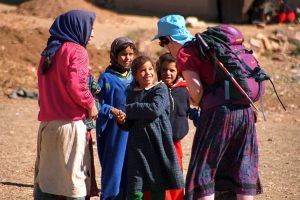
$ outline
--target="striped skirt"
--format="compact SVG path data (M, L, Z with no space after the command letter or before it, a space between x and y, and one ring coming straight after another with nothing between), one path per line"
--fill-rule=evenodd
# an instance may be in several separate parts
M197 128L193 143L190 161L186 181L186 194L185 199L191 200L196 199L213 194L217 191L232 191L236 194L249 195L253 195L257 193L258 173L258 150L255 125L255 112L249 107L223 105L218 107L201 112L200 122Z

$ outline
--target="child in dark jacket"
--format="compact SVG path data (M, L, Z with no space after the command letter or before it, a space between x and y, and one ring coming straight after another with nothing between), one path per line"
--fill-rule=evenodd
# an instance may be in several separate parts
M183 171L183 153L181 145L181 140L187 135L189 128L188 122L188 118L192 119L195 126L196 126L200 116L200 112L195 108L190 108L189 95L187 87L187 83L179 76L176 66L176 60L170 53L166 53L161 55L156 63L156 68L158 79L162 81L167 85L169 90L170 104L170 119L172 130L172 136L174 145L181 170ZM176 190L170 190L166 191L166 200L183 200L184 190L182 189L178 189ZM150 200L151 196L149 192L145 192L143 200Z
M176 66L176 60L170 53L166 53L160 56L156 64L157 68L158 79L163 81L168 86L170 98L171 107L170 108L170 120L172 128L173 137L173 141L176 151L178 160L182 171L183 169L183 163L182 165L183 154L181 145L181 141L187 134L189 129L188 122L188 116L192 119L196 126L198 120L200 116L200 112L194 108L190 108L189 95L187 87L187 83L179 76ZM166 192L166 200L182 200L184 192L182 188L181 190L170 190Z
M155 82L156 77L156 73L150 58L144 56L140 56L135 59L132 64L132 72L137 85L128 89L126 110L126 114L121 112L116 116L118 123L122 124L121 127L129 130L128 147L128 165L127 169L128 179L128 200L133 200L143 199L143 191L150 191L153 200L165 200L165 190L184 188L184 183L183 176L177 159L172 137L172 130L169 118L170 104L167 86L161 82Z

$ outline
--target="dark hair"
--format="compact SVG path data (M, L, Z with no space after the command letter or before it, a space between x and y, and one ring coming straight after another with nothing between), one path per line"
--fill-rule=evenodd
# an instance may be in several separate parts
M133 60L131 68L133 76L134 75L136 74L139 67L140 67L148 61L154 66L154 64L150 57L142 55L137 57Z
M166 36L163 36L159 37L159 44L161 47L165 47L164 46L169 44L170 42L169 38Z
M138 52L137 51L135 44L131 43L125 43L121 45L120 45L116 51L115 57L116 55L117 57L119 53L125 49L129 47L134 50L134 53Z
M166 53L162 55L161 55L157 61L156 64L156 70L158 78L158 80L161 80L161 72L163 63L167 62L168 63L176 62L177 61L176 58L175 58L170 54L172 53Z
M49 70L51 66L51 61L49 57L46 57L42 66L42 74L45 75Z
M131 69L133 76L135 76L137 72L138 69L147 62L149 61L152 65L154 68L154 64L150 57L143 55L137 57L133 60L132 64ZM137 85L139 86L139 84L137 81L136 84Z

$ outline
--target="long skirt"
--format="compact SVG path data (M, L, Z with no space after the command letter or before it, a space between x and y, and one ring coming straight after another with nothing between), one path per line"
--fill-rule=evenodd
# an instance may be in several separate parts
M257 186L259 182L258 175L258 150L255 126L255 112L249 107L225 105L201 112L200 122L197 128L193 144L186 182L186 194L185 199L196 199L213 194L217 191L232 191L236 194L249 195L254 195L258 193Z
M69 197L84 197L88 194L90 194L91 172L91 156L88 141L86 134L86 125L81 121L63 121L55 120L53 121L41 122L38 133L37 146L37 156L35 168L35 188L39 187L42 192Z

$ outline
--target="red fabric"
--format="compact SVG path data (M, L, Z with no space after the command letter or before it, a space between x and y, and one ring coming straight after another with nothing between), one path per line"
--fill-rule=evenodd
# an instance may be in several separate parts
M288 22L292 22L296 20L296 16L294 12L291 12L287 13L287 14L286 18Z
M287 18L286 13L279 13L278 16L278 22L280 23L284 23L286 20L286 16Z
M185 71L187 70L192 71L198 74L200 79L203 85L204 93L205 91L207 86L214 84L217 81L218 77L214 77L214 67L212 63L211 63L209 59L201 59L199 53L199 47L195 44L192 44L185 46L179 50L176 56L177 60L177 67L179 72ZM201 109L205 110L226 103L224 95L224 90L220 86L215 93L210 93L208 92L203 95L200 104Z
M199 74L201 81L202 81L207 84L211 84L214 82L213 77L213 73L214 69L210 61L209 60L203 61L200 58L198 47L195 45L189 45L184 47L179 50L176 57L177 59L177 67L179 72L186 71L184 70L189 70L197 72Z
M175 190L170 190L166 191L166 195L165 199L168 200L183 200L184 192L184 190L182 189L179 189Z
M179 164L182 171L183 171L183 162L182 164L183 160L182 162L183 158L183 154L182 149L181 142L180 140L175 142L174 141L174 145L176 152Z
M184 189L175 189L173 190L167 190L166 193L166 200L183 200L184 193ZM174 145L176 152L178 160L181 170L183 170L183 164L182 162L183 158L183 154L180 140L176 142L175 141ZM147 191L143 193L143 200L151 200L151 193Z
M291 6L286 3L283 2L282 1L280 6L278 15L274 17L278 17L278 23L281 23L292 22L296 20L296 16L293 9L292 10Z
M180 78L175 82L177 83L174 83L171 87L170 85L171 88L186 87L187 89L188 86L186 82L186 81L181 78Z
M182 189L178 189L174 190L167 190L166 193L166 200L183 200L184 192L184 190ZM183 154L180 140L176 142L175 141L174 145L176 152L178 160L180 166L182 171L183 171L183 164L182 162L183 158Z
M143 200L151 200L151 193L148 191L147 191L143 193Z
M292 22L296 20L296 17L294 12L290 12L288 13L279 13L278 16L278 21L279 23Z
M40 110L38 117L38 120L42 121L59 120L80 120L87 116L87 110L93 106L94 100L92 95L89 90L87 82L89 71L88 67L89 63L88 55L86 49L79 45L71 42L67 42L62 45L53 58L50 70L44 75L40 72L45 59L42 56L38 71L39 104Z

